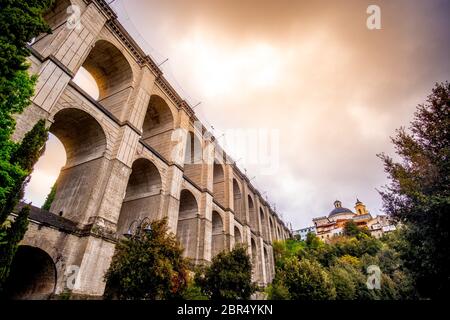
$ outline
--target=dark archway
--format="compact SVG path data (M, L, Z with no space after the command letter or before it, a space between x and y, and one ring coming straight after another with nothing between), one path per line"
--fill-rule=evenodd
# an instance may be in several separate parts
M28 300L40 300L50 298L53 294L56 286L57 274L55 265L51 257L44 251L38 248L29 246L19 246L11 266L11 272L6 287L6 296L11 299Z
M203 181L203 156L202 143L200 139L190 130L187 135L185 150L184 169L184 174L187 178L195 183L199 186L204 186Z
M225 206L225 185L224 172L222 164L218 163L215 160L213 167L213 196L215 201L220 204L220 205Z
M157 219L158 217L160 207L162 183L160 174L157 168L150 160L141 158L134 161L128 182L125 197L123 201L117 228L118 234L124 234L128 229L131 223L135 220L147 217L151 220Z
M267 283L271 282L271 274L270 261L267 250L264 246L263 255L264 253L264 265L266 276L266 281Z
M177 237L179 241L184 249L184 256L193 259L197 259L198 241L198 232L200 220L198 216L198 206L197 201L195 197L190 191L185 189L181 191L180 198L180 202L178 218L177 231Z
M273 224L272 219L269 215L269 229L270 227L269 233L271 237L271 241L274 241L276 239L275 234L274 226Z
M212 232L211 253L211 257L213 257L223 250L225 250L225 243L224 224L221 216L218 212L214 211L212 213Z
M234 210L235 218L243 225L245 222L245 215L243 212L242 194L238 183L235 178L234 180L233 178L233 194Z
M239 228L235 226L234 229L235 246L242 243L242 237L241 232Z
M261 233L262 237L266 240L268 240L267 226L266 223L265 215L263 210L260 206L260 217L261 229Z
M258 229L257 222L257 218L256 211L253 199L250 195L248 195L248 200L249 216L250 226L251 228L255 233Z
M252 262L252 272L254 282L259 280L259 266L258 255L257 246L255 241L252 237L251 240L251 244Z
M174 128L174 118L171 109L164 100L164 99L156 95L152 95L149 102L142 128L143 131L142 138L146 143L167 159L172 161L171 154L174 141L172 141L172 136Z

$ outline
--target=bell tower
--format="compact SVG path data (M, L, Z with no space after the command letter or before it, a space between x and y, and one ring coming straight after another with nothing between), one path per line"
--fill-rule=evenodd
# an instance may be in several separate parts
M368 212L365 205L357 198L357 200L355 204L355 211L357 215L361 215L368 214Z

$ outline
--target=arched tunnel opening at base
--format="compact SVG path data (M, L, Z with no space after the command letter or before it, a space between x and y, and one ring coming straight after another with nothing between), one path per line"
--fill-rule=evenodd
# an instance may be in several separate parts
M41 300L51 298L55 290L57 275L56 267L51 257L44 251L36 247L28 246L19 246L19 247L11 265L9 277L5 287L5 298L15 300Z

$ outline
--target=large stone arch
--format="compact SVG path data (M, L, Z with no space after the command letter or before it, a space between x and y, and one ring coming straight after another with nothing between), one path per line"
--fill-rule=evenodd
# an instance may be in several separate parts
M198 233L200 220L198 217L199 210L197 201L194 195L187 189L183 189L180 194L180 199L178 219L177 228L177 237L180 243L184 249L184 256L193 259L197 259L198 241Z
M119 119L122 120L126 112L126 105L133 88L134 75L130 63L121 51L117 47L107 40L100 39L95 44L84 61L82 66L94 79L97 85L99 92L98 102L110 112Z
M256 208L253 199L253 198L250 194L247 196L248 202L249 220L250 226L252 230L257 231L258 229L257 217Z
M104 130L94 117L82 110L74 108L68 108L58 111L53 117L53 123L48 130L59 139L65 148L67 159L65 166L62 168L56 183L57 187L56 194L51 206L50 211L58 214L77 222L81 222L85 212L88 208L90 199L91 201L99 191L96 187L98 182L101 180L100 175L105 164L105 152L107 148L107 140Z
M165 158L172 161L171 156L173 144L177 142L172 140L172 136L174 128L174 124L175 118L172 110L163 98L155 94L153 94L150 98L147 110L144 119L142 127L142 138L144 142L153 148Z
M117 230L119 234L123 234L128 231L130 224L134 221L147 217L153 220L159 218L159 214L161 201L161 191L162 185L161 176L156 166L148 159L141 158L134 161L132 166L132 170L128 180L125 197L124 197L118 221Z
M222 206L224 207L225 205L225 183L224 170L223 165L219 163L216 161L214 161L213 168L213 194L214 200Z
M21 245L18 249L11 265L11 272L6 285L6 296L11 299L48 299L54 294L57 278L57 274L56 267L54 262L48 253L39 248L25 245Z
M241 224L244 224L246 219L245 218L245 213L243 209L243 201L241 189L236 179L233 178L233 206L235 217Z
M222 217L217 211L213 211L212 214L212 226L211 257L213 257L222 251L226 249L225 240L225 233L224 222Z

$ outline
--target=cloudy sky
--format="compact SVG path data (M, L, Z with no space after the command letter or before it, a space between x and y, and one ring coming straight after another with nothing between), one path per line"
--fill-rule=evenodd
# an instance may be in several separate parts
M176 0L164 1L116 0L112 5L124 26L143 48L158 64L169 58L161 67L165 75L181 95L193 105L202 102L195 110L201 120L218 136L227 133L220 140L246 170L257 188L268 195L269 200L295 229L311 225L311 218L328 214L335 199L341 200L344 206L353 208L357 196L373 214L381 213L381 200L376 190L387 182L382 165L376 154L382 152L393 153L389 137L399 127L410 121L416 105L425 99L435 82L450 80L449 18L450 1L430 0L315 1L285 0ZM277 163L276 170L264 170L263 165L251 160L248 153L228 142L234 129L243 132L269 132L279 143L271 160ZM366 8L373 3L381 8L381 30L368 30Z

